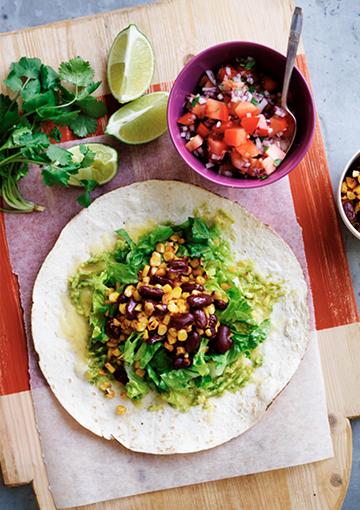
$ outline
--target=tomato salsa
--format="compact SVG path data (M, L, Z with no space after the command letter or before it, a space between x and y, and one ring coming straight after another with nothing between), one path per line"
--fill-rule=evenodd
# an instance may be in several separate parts
M278 84L270 77L257 70L255 61L251 56L237 60L214 71L208 69L202 76L194 92L186 97L185 112L177 121L179 125L181 138L184 138L186 148L202 161L207 168L229 177L256 178L264 179L275 171L285 157L291 135L285 111L280 106L281 93Z

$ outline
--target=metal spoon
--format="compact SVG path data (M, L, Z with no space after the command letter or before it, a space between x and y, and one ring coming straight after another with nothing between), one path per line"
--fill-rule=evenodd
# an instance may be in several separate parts
M283 110L285 110L288 123L289 144L287 149L287 153L290 149L296 136L297 124L296 119L294 115L287 106L287 99L290 81L294 65L301 34L303 21L302 9L300 7L296 7L292 17L288 42L285 71L281 99L281 106Z

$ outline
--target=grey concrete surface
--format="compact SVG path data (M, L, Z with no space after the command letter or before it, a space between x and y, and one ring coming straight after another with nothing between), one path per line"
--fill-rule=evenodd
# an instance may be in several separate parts
M352 154L360 149L360 126L359 117L360 109L358 77L360 76L360 61L358 57L360 38L360 0L297 0L297 4L303 8L305 18L303 38L311 74L314 93L328 156L333 187L337 187L339 176L346 162ZM7 31L29 26L106 11L122 7L144 3L144 0L0 0L0 31ZM354 448L352 478L343 510L360 510L360 420L352 423ZM30 510L35 509L30 487L11 489L4 488L0 482L0 510ZM360 306L360 243L343 227L344 239L350 265L357 300Z

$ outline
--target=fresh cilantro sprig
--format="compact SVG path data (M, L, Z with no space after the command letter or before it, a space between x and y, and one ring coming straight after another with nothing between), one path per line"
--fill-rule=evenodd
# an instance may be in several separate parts
M89 63L78 57L60 64L58 71L44 64L37 58L22 57L18 62L12 64L8 75L3 84L13 93L12 97L0 93L0 189L2 198L9 208L7 212L29 212L43 208L23 198L18 187L19 180L27 174L30 163L40 165L44 184L50 186L57 184L68 186L70 176L76 174L80 168L89 167L95 155L84 147L80 148L84 156L81 163L75 163L70 152L52 144L50 138L56 142L61 141L61 132L57 126L68 126L77 137L84 137L96 131L97 119L106 113L106 105L91 95L102 83L94 80L94 71ZM77 200L86 208L90 202L90 194L97 184L94 180L81 180L84 191ZM51 121L55 126L48 135L43 131L44 123Z

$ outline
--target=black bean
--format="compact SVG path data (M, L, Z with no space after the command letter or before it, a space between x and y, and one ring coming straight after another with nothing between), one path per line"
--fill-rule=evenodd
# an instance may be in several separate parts
M170 327L173 327L178 330L190 325L194 323L194 318L193 314L189 313L176 313L171 316L170 323Z
M122 367L117 367L113 375L115 379L124 385L126 385L129 380L125 369Z
M191 308L196 309L202 308L206 306L208 306L213 303L213 297L207 294L199 294L197 295L192 295L187 298L187 301Z
M154 303L155 305L154 315L163 315L167 313L167 305L162 303Z
M126 312L125 314L127 319L131 320L136 319L137 315L137 313L135 310L135 308L137 304L137 302L131 297L127 305L126 306Z
M189 267L186 261L179 259L177 260L173 260L168 262L168 273L171 274L180 274L185 273L187 272Z
M196 283L187 282L185 282L181 284L182 290L185 292L190 292L190 293L194 290L203 291L204 289L205 288L201 285Z
M155 274L151 276L150 283L154 285L157 284L164 285L168 284L172 286L174 286L174 282L169 278Z
M164 293L165 292L161 289L156 287L152 287L145 285L138 287L138 291L140 295L140 296L158 301L161 300L162 297Z
M187 352L191 353L196 352L200 344L201 339L199 334L195 331L192 331L188 336L186 343L186 348Z
M205 329L207 325L207 317L204 311L200 309L196 309L193 313L194 317L194 321L196 326L202 329Z
M148 339L147 338L147 343L152 344L156 343L160 341L163 341L164 337L165 336L161 336L156 333L155 333L151 335L150 335Z
M115 326L113 323L112 319L106 322L105 331L106 335L110 338L117 339L119 338L121 334L121 330L120 326Z
M225 310L227 308L228 304L228 302L224 300L220 299L215 299L214 302L215 307L220 310Z
M128 299L125 295L126 294L121 293L123 294L120 294L117 301L119 302L117 303L125 303L129 300Z
M179 357L175 359L173 363L173 367L177 369L184 367L184 359L183 357Z
M215 339L215 347L217 352L221 354L222 354L229 350L233 344L233 342L231 338L230 337L230 331L228 327L224 325L220 325Z

